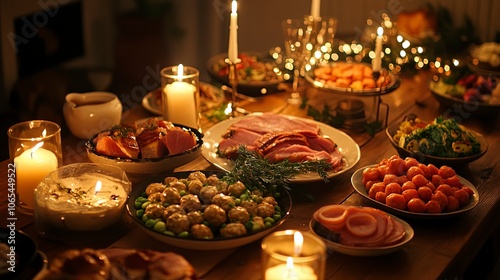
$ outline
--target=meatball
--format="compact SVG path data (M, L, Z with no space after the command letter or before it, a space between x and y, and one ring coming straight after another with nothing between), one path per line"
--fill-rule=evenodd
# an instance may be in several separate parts
M241 202L240 206L246 209L248 213L252 216L253 216L257 215L257 211L258 205L255 201L251 200L245 200Z
M163 198L162 202L170 204L177 204L181 201L180 200L181 197L179 192L178 189L171 187L166 187L162 193L162 198Z
M217 205L226 211L228 211L233 207L235 206L235 202L233 197L226 195L222 194L218 194L213 197L212 202L213 204Z
M186 191L187 189L186 185L184 185L186 184L180 181L176 181L176 182L171 183L169 187L175 188L180 191Z
M263 218L258 216L254 216L252 220L253 224L251 231L254 232L260 231L264 229L265 227L265 223Z
M228 183L225 181L219 181L219 182L216 186L219 192L227 195L228 193Z
M274 215L275 214L275 210L274 206L266 202L263 202L259 204L257 208L257 215L261 217L270 217Z
M171 185L170 184L178 181L178 178L174 177L166 177L164 180L164 184L167 186Z
M204 220L203 215L201 212L202 211L193 211L188 213L187 214L187 215L190 221L191 225L199 224L203 223Z
M263 202L266 202L274 206L278 205L278 204L274 197L270 196L265 197L263 198Z
M146 187L145 191L148 196L154 193L160 193L164 190L166 186L160 183L151 183Z
M187 212L189 212L199 210L201 209L201 203L197 195L192 194L188 194L180 198L180 206Z
M216 174L214 174L210 175L210 176L206 178L206 182L204 182L208 185L217 186L219 184L220 180Z
M244 193L245 193L246 189L245 185L241 182L239 181L235 183L228 186L228 194L232 196L239 197Z
M165 209L163 206L163 205L156 203L150 203L150 204L146 206L144 213L144 215L145 215L151 219L161 218Z
M186 213L182 207L176 204L174 204L166 207L163 212L163 216L164 220L167 220L172 214L177 213L186 214Z
M242 236L248 234L244 225L240 223L229 223L224 227L220 229L220 235L225 238L229 238Z
M203 183L200 180L196 179L195 180L189 181L187 186L188 192L189 193L197 195L199 195L200 191L203 187Z
M156 192L154 193L153 193L148 196L148 200L152 202L163 202L162 199L162 193Z
M229 210L228 214L228 218L230 222L235 223L240 223L244 224L250 220L250 215L246 209L240 206L238 206Z
M217 193L218 195L218 191L217 187L213 186L204 186L200 191L199 196L203 204L210 204L213 198Z
M203 224L196 224L192 226L190 230L190 235L195 239L212 239L214 238L212 230L207 226Z
M199 171L195 171L195 172L190 173L187 179L189 180L193 180L197 179L204 183L206 182L206 176L203 172Z
M180 234L181 232L188 231L190 228L190 222L187 216L187 215L179 213L175 213L168 217L166 221L166 225L167 229L175 233L176 234Z
M216 205L212 204L206 207L203 215L205 220L210 224L217 227L221 225L226 222L226 212L220 207Z

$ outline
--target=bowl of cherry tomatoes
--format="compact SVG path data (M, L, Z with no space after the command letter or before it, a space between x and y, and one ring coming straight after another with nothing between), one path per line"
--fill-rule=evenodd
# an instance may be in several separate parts
M479 200L479 193L472 183L457 174L453 168L445 165L441 166L421 163L414 158L410 157L402 158L397 155L386 158L375 164L363 167L354 172L351 178L352 185L358 193L388 212L402 217L419 218L438 218L456 216L471 210L476 206Z

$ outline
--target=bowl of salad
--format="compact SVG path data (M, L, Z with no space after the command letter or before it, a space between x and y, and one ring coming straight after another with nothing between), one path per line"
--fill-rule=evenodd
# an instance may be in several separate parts
M257 97L266 94L276 92L280 90L278 87L280 83L284 82L283 76L280 69L273 59L262 54L254 52L243 52L239 54L240 63L236 64L236 69L238 73L238 93L239 93L249 96ZM221 53L210 58L207 62L207 69L210 76L217 82L225 85L230 86L228 78L229 67L225 60L227 57L227 53Z
M488 144L484 136L465 127L459 124L452 118L446 119L441 116L431 121L425 121L413 114L409 114L400 122L387 127L386 134L390 141L401 157L415 157L419 162L428 164L432 163L439 167L443 165L454 166L462 166L478 159L485 154L488 148Z

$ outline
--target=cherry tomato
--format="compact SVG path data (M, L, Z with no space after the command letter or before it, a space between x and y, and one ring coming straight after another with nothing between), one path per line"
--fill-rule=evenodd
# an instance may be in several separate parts
M440 204L441 208L442 209L446 208L445 207L448 203L448 196L444 194L444 193L440 191L436 191L432 196L431 200L435 200L436 201Z
M386 196L386 204L391 207L402 210L405 210L406 208L406 201L403 195L402 194L392 193Z
M406 157L405 159L405 163L406 169L407 170L413 166L418 166L419 164L419 162L414 158L410 157Z
M436 186L438 186L444 183L444 179L439 175L432 175L431 180L432 183Z
M439 169L433 164L428 164L428 167L432 175L437 175L439 171Z
M433 193L431 189L425 186L418 188L417 190L420 198L426 202L430 200L431 200L432 196Z
M418 188L422 186L424 186L428 184L429 182L422 174L418 174L414 176L413 177L411 180L416 186Z
M394 174L398 176L402 175L405 173L406 169L405 161L399 157L391 157L388 161L388 163L387 164L389 173Z
M449 196L453 196L455 192L452 190L451 186L450 186L446 184L440 184L436 189L436 191L440 191L444 193L445 195Z
M398 179L398 177L396 175L392 174L386 174L384 177L383 181L387 186L390 183L397 183Z
M448 196L448 202L444 209L444 212L451 212L459 210L460 204L459 206L459 202L457 198L453 196Z
M413 198L407 203L407 207L410 212L422 213L425 212L426 204L422 199L418 198Z
M388 195L392 193L394 193L401 194L402 190L401 191L401 186L397 183L393 182L386 185L385 189L385 193Z
M377 192L385 192L385 184L382 182L377 183L373 184L368 193L370 198L375 199L375 196Z
M436 201L434 200L430 200L426 203L425 208L425 212L430 213L440 213L442 212L440 204Z
M406 182L409 181L407 176L406 175L402 175L402 176L397 177L397 183L401 185L402 185Z
M406 181L408 182L403 183L402 188L403 191L409 189L417 189L416 185L411 181Z
M457 174L455 172L451 167L444 165L440 167L438 174L444 179L449 178Z
M373 185L374 184L379 182L381 181L376 180L374 181L368 181L365 185L365 186L368 192L370 189Z
M462 185L458 176L454 175L454 176L444 179L444 182L452 187L455 187L460 188Z
M423 174L425 178L430 179L432 175L430 170L428 166L424 164L420 163L419 163L418 167L423 171Z
M423 176L424 174L424 172L417 166L413 166L408 169L407 174L406 174L409 180L412 180L413 177L419 174Z
M457 199L459 202L459 204L461 207L469 203L470 197L468 193L464 190L460 189L462 190L459 190L455 191L454 195Z
M379 176L379 172L378 168L372 167L364 169L362 174L364 179L366 178L368 181L373 180L378 180Z
M470 195L468 196L473 196L474 194L474 192L470 187L466 186L462 186L462 187L461 189L465 191Z
M402 192L402 194L404 197L407 203L413 198L420 198L417 190L415 189L407 189Z
M386 203L386 199L387 195L385 192L380 191L375 194L375 200L379 201L380 202L385 204Z

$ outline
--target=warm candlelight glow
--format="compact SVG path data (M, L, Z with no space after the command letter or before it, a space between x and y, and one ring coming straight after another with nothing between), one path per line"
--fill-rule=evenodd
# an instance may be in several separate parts
M178 81L182 81L184 72L183 64L179 64L177 69L177 73Z
M31 155L30 153L32 160L33 158L35 153L39 148L43 146L44 142L40 142L36 144L31 150ZM45 133L45 130L44 131Z
M233 14L237 13L237 2L238 1L234 0L232 2L232 8L231 10Z
M229 36L228 53L228 57L230 61L234 63L238 60L238 48L237 35L238 37L237 31L238 27L237 22L238 17L237 10L237 2L238 1L234 0L232 2L232 11L230 17Z
M380 72L381 68L381 63L382 47L383 31L384 31L382 27L378 27L377 32L376 42L375 47L375 57L372 63L372 71L375 72Z
M98 180L95 185L95 191L94 195L97 195L100 190L101 192L102 186L102 182L99 180Z
M384 31L382 27L378 27L377 31L377 35L380 36L384 35L383 34L383 30Z
M299 256L302 252L303 243L304 239L302 234L298 231L294 233L294 252L295 256Z

